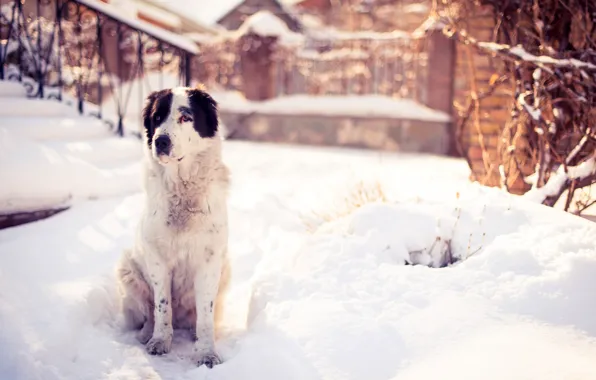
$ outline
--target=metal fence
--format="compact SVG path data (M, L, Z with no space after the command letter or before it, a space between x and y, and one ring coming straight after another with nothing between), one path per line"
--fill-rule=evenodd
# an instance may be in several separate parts
M36 98L52 98L60 101L73 103L81 114L90 114L110 121L115 131L121 135L124 133L124 121L127 113L138 114L148 93L174 81L181 85L189 85L191 81L191 61L198 51L196 45L173 34L138 20L124 17L116 12L112 7L100 3L83 0L24 0L10 1L0 0L0 80L13 80L23 82L27 89L28 96ZM136 81L136 86L126 85Z

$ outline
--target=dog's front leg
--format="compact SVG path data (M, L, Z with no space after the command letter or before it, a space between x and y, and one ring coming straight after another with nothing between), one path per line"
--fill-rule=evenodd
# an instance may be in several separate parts
M194 349L194 358L198 366L205 365L210 368L222 362L215 351L214 310L223 261L223 254L218 252L214 252L211 248L207 248L205 252L205 261L199 265L194 282L197 317L196 326L196 335L197 339Z
M153 336L146 345L147 353L154 355L161 355L170 351L173 335L172 316L171 293L171 274L167 267L166 263L156 257L152 257L147 264L147 269L149 276L149 280L153 289L153 300L154 306L153 310L154 316L154 325Z

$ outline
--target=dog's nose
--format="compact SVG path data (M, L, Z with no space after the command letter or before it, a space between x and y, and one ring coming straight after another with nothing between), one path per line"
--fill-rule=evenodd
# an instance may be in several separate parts
M171 146L171 141L168 135L160 135L155 141L155 146L157 155L158 154L165 154L165 155L169 154Z

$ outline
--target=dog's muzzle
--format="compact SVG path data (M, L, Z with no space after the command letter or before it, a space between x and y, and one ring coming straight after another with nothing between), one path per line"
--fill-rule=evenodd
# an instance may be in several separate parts
M156 154L159 155L169 155L169 154L171 150L171 139L166 135L162 135L158 137L157 138L154 143L155 145Z

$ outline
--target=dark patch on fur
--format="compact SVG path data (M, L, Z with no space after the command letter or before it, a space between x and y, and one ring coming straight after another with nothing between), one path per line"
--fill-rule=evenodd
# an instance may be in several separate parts
M212 250L213 249L207 248L205 253L206 253L205 257L207 264L210 261L214 254L214 251Z
M202 138L210 138L214 137L218 129L218 119L217 102L208 94L204 91L199 89L189 89L187 91L189 98L189 103L193 113L193 122L194 128Z
M203 210L199 208L199 202L195 199L189 199L175 195L169 198L168 215L166 225L178 229L184 229L194 214L203 213Z
M213 312L213 301L211 301L210 304L210 312Z
M166 120L169 115L171 107L173 95L170 89L166 89L164 90L152 92L147 98L146 104L142 112L143 122L149 147L151 146L155 130Z

